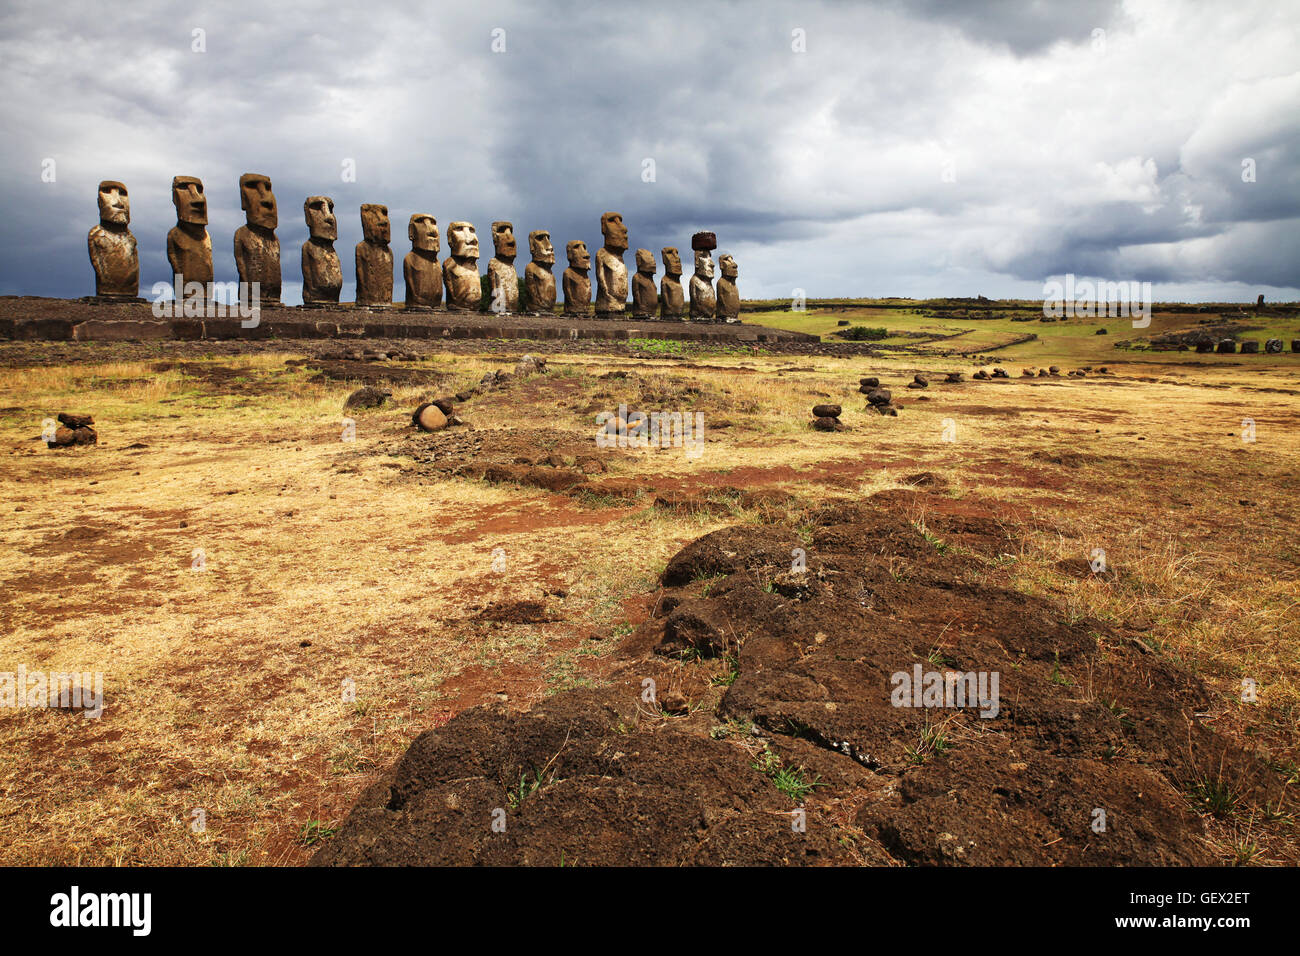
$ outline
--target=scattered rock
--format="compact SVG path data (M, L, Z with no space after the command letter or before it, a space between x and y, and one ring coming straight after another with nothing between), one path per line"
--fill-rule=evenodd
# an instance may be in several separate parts
M1108 334L1107 329L1103 327L1096 329L1094 335L1104 335Z
M819 418L829 417L830 418L839 418L842 411L841 406L837 404L819 404L813 407L812 413L814 417Z
M1265 353L1270 354L1279 354L1283 352L1283 340L1274 338L1266 341L1264 349Z
M867 394L867 401L874 406L886 406L892 403L892 394L890 390L876 387L870 390Z
M1241 343L1240 353L1245 354L1259 354L1259 342L1256 340L1246 340Z
M345 403L344 410L356 408L376 408L382 406L393 392L370 386L364 386L351 393Z
M836 431L843 430L844 426L836 417L823 416L814 418L812 426L815 430L824 431Z
M1215 352L1222 354L1236 354L1236 341L1226 338L1219 341Z
M422 403L415 411L412 416L412 423L423 431L432 433L448 426L448 418L440 408L433 403Z

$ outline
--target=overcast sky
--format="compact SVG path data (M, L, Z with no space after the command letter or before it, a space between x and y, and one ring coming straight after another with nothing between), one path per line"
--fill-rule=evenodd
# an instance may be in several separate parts
M513 220L525 267L528 230L549 228L560 255L570 238L598 247L601 212L623 212L633 249L678 246L690 272L690 234L710 229L739 262L741 294L746 298L947 295L1040 297L1046 280L1064 275L1153 282L1157 299L1300 300L1300 6L1283 0L1004 2L979 10L959 0L737 4L645 0L639 4L513 2L316 4L281 0L214 4L5 1L0 17L0 180L6 214L0 222L0 293L75 296L94 292L85 234L97 221L96 184L103 178L126 182L140 251L142 294L168 275L164 237L175 221L169 185L173 175L199 175L206 187L217 279L234 280L232 234L242 222L237 178L246 171L270 175L279 203L285 302L300 302L304 197L324 193L336 201L347 301L353 293L353 247L361 236L359 204L386 203L392 218L398 300L409 215L426 211L445 224L464 218L478 227L486 272L492 220Z

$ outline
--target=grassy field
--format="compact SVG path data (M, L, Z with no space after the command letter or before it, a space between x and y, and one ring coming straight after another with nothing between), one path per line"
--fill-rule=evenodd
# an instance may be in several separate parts
M819 335L828 341L838 341L834 334L846 320L850 326L883 327L892 334L878 343L885 347L903 345L932 352L955 349L966 355L988 354L1000 362L1023 365L1110 364L1142 358L1130 347L1147 343L1154 335L1197 328L1200 321L1220 315L1174 309L1153 312L1150 327L1135 330L1129 317L1074 318L1052 322L1038 322L1042 306L993 312L994 318L968 318L952 315L934 317L932 305L918 303L914 308L884 308L852 305L829 308L810 303L806 312L778 311L756 313L755 320L776 328ZM1300 338L1300 309L1285 309L1281 315L1242 313L1235 320L1248 331L1242 337L1259 340L1261 349L1266 338L1280 338L1289 354L1291 340ZM1160 363L1183 362L1229 363L1249 360L1252 364L1285 367L1290 360L1286 356L1198 354L1193 349L1186 352L1162 352L1157 359ZM956 336L932 342L911 337L921 333L931 336ZM1036 341L1006 345L1030 333L1038 337ZM1013 317L1032 317L1033 321L1012 321ZM1235 315L1238 310L1225 308L1224 315Z
M81 364L0 370L0 441L4 445L0 669L103 671L106 709L101 719L35 708L0 715L0 861L12 864L297 864L333 829L359 792L422 731L481 701L521 705L561 688L597 681L613 639L644 618L657 574L680 546L715 527L791 516L829 500L857 500L925 471L943 478L943 495L993 504L1022 530L1001 571L1008 582L1129 631L1215 688L1214 727L1249 743L1295 779L1300 761L1300 601L1296 463L1300 460L1300 356L1211 356L1114 350L1128 320L1111 321L1105 338L1086 323L933 320L894 309L763 315L760 321L824 335L841 319L905 332L965 328L978 344L1032 330L1041 340L994 353L1005 365L1111 365L1111 376L975 382L904 392L914 372L974 368L972 361L921 353L859 359L715 355L686 371L669 362L574 354L552 358L550 371L462 405L467 426L424 439L474 435L480 454L584 446L606 463L593 494L569 495L438 472L449 445L412 443L409 415L418 401L462 389L509 359L437 354L415 364L430 384L396 387L387 407L355 413L356 441L343 441L343 401L356 382L317 380L296 351L190 361L166 370L116 358L111 345L89 347ZM708 440L702 453L594 448L594 411L619 406L704 413ZM1245 808L1215 829L1226 860L1254 839L1250 862L1296 862L1297 839L1258 841L1256 808ZM60 411L94 414L100 445L54 452L38 440L44 418ZM868 413L856 388L862 375L879 375L904 407L897 419ZM841 402L845 432L809 431L812 404ZM669 492L723 503L720 509L681 513L654 504ZM1069 569L1102 547L1115 576L1080 576ZM741 507L733 491L783 491L778 509ZM534 620L499 619L490 608L533 602L547 611ZM1270 324L1268 335L1300 337L1294 317ZM1244 678L1259 682L1258 703L1241 702ZM1145 336L1183 320L1160 315Z

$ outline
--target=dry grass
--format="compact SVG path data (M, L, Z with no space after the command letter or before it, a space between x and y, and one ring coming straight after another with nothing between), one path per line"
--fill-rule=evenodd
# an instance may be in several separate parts
M7 596L0 634L0 669L103 671L108 699L100 720L31 708L0 714L0 748L14 756L0 770L0 845L5 863L285 864L305 860L316 821L328 827L415 736L462 708L505 695L511 705L596 679L613 638L638 619L655 576L682 543L726 523L772 520L768 508L672 514L652 506L653 497L592 503L536 490L427 477L414 460L388 453L427 388L395 388L391 407L357 414L357 443L339 441L346 384L318 385L278 354L219 359L237 378L221 386L199 375L122 362L0 371L0 435L7 456L0 482L11 518L0 532L0 571ZM948 366L726 356L689 371L663 363L559 355L547 380L567 387L521 408L516 390L467 404L462 414L486 434L539 420L585 441L594 434L591 407L705 412L708 444L698 460L675 451L633 450L612 457L610 478L703 495L726 487L780 489L794 497L781 516L793 521L827 499L861 499L925 470L942 477L952 498L997 500L1024 535L997 575L1061 601L1069 613L1125 626L1221 691L1217 728L1249 738L1281 765L1296 766L1300 624L1297 613L1295 463L1300 457L1300 401L1297 376L1289 370L1127 368L1124 377L933 386L921 396L900 388L914 370L939 371ZM35 440L43 417L64 410L94 414L101 446L54 453ZM556 622L511 625L474 619L486 603L542 600ZM864 411L856 380L867 373L885 377L907 408L894 420ZM504 363L491 357L440 356L427 367L460 388ZM841 402L848 431L818 434L807 429L811 404ZM1070 575L1058 562L1086 557L1103 546L1115 577ZM1259 681L1259 703L1240 702L1241 678ZM1257 421L1257 442L1241 442L1241 418ZM494 548L505 549L506 571L492 571ZM944 419L955 422L957 442L943 441ZM191 828L195 808L207 814L203 833ZM599 379L611 367L628 370L629 379ZM205 570L191 570L195 549L203 549Z

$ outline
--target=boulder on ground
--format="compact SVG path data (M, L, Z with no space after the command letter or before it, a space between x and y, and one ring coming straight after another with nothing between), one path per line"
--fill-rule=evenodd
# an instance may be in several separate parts
M433 403L423 403L414 410L412 417L412 423L423 431L431 432L443 429L448 425L448 417Z
M1197 353L1209 353L1214 351L1214 341L1207 339L1200 339L1195 344L1195 349Z
M963 373L958 371L959 372L951 372L947 373L945 381L951 384L961 383L964 379Z
M1283 350L1283 343L1281 339L1269 339L1265 342L1264 351L1268 354L1280 354Z
M914 375L913 383L919 387L923 388L928 387L929 382L927 378L921 374L919 373Z
M1094 335L1104 335L1108 334L1107 329L1103 327L1096 329Z
M1053 376L1059 375L1060 371L1059 366L1051 365L1048 370L1049 374Z
M813 419L812 426L815 430L824 431L833 431L842 430L844 426L839 421L837 417L824 416Z
M988 380L990 377L988 373L982 369L974 372L973 378L977 380Z
M1258 354L1259 350L1259 342L1256 340L1246 340L1241 343L1241 348L1240 350L1242 354Z
M84 425L73 428L64 425L56 429L53 439L47 440L47 447L52 448L97 444L97 434L94 429Z
M1028 368L1023 368L1021 375L1023 377L1035 377L1035 370Z
M1008 373L1004 368L997 367L993 369L992 378L998 378L1007 379L1010 377Z
M1232 339L1221 339L1217 345L1216 352L1220 354L1235 354L1236 350L1236 342Z
M364 386L351 393L345 403L344 410L358 408L376 408L382 406L391 395L391 391L383 390L370 386Z
M867 400L871 405L876 406L889 405L892 400L892 394L890 390L882 388L874 388L867 393Z

